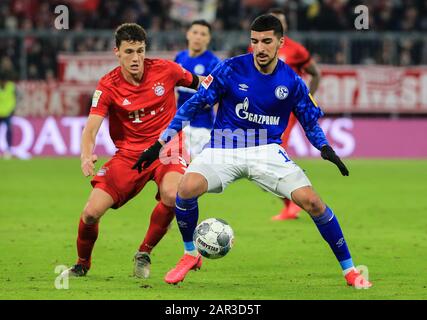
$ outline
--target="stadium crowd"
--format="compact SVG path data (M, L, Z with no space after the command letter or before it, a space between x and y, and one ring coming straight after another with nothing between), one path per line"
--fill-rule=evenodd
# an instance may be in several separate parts
M354 7L360 4L368 5L370 16L370 29L378 31L406 31L427 30L427 0L421 0L310 0L298 1L284 0L218 0L214 30L241 30L248 26L254 17L273 6L281 7L287 11L290 18L290 30L321 30L326 31L353 30L354 12ZM173 19L170 12L177 1L167 0L89 0L3 0L0 4L0 29L12 30L47 29L51 28L54 17L54 6L61 4L68 4L71 16L71 29L77 30L94 29L111 29L124 22L137 22L149 30L175 30L186 26L182 20Z
M189 3L208 6L216 2L212 23L214 36L222 31L235 31L246 30L254 17L274 6L283 8L287 13L290 32L301 31L354 31L354 7L363 3L369 7L369 31L390 32L422 32L427 30L427 0L302 0L298 1L286 0L173 0L8 0L1 0L0 5L0 33L2 41L0 43L0 68L4 70L19 70L21 52L25 50L27 58L27 79L49 79L55 76L56 56L58 52L106 51L112 46L111 38L103 37L93 37L88 35L75 41L67 37L41 37L27 36L22 39L8 34L13 31L52 30L55 18L54 8L60 4L66 4L70 14L70 30L76 31L113 29L122 22L137 22L146 28L151 35L159 31L184 31L189 22L185 19L179 19L174 12L185 13ZM403 65L413 65L427 63L427 42L409 38L399 39L396 47L385 38L372 40L362 45L357 40L349 44L337 40L330 42L312 40L303 42L311 51L316 52L315 58L321 63L369 63ZM156 49L181 50L186 44L166 43L156 45ZM221 41L213 41L213 50L224 50ZM345 53L345 46L358 53L349 58ZM392 57L396 51L397 59ZM236 47L233 53L240 51Z

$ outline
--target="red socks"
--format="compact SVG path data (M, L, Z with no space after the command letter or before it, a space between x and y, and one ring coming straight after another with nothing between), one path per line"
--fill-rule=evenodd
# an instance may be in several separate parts
M78 232L77 244L78 260L77 264L81 264L89 269L91 265L91 254L96 240L98 236L98 227L99 223L93 224L85 224L80 217Z
M286 207L289 207L289 205L291 202L292 201L286 198L282 199L284 200L284 203Z
M163 237L166 233L170 224L175 216L174 208L172 207L165 206L162 202L158 202L157 206L154 209L151 216L150 223L149 227L144 240L141 245L139 249L140 252L145 252L150 253L151 251Z
M163 237L166 233L170 224L175 216L174 207L166 207L163 203L159 202L152 213L149 227L144 240L139 249L139 251L150 253L153 248ZM77 264L81 264L89 269L91 265L91 254L98 236L98 229L99 223L93 224L85 224L81 218L80 218L77 241L77 245L78 259Z

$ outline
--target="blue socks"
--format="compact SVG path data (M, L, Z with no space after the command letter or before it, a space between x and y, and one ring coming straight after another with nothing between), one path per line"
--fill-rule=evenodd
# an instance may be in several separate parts
M355 268L349 251L339 224L337 218L329 207L326 207L325 212L321 215L317 217L312 217L312 218L316 225L323 238L327 241L341 266L344 271L350 269Z
M186 252L194 252L196 249L193 240L193 234L197 224L199 212L198 211L198 207L197 198L181 199L177 193L176 199L175 212L178 225L183 239Z
M328 243L344 271L354 268L354 265L340 226L336 217L330 208L327 206L325 212L320 216L312 218L322 236L326 241ZM198 207L197 198L183 199L177 195L175 209L177 222L183 239L186 252L195 252L195 246L193 240L193 234L197 225L198 217Z

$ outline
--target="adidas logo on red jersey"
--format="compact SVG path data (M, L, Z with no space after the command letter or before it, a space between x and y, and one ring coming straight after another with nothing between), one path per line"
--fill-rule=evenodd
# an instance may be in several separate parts
M132 103L125 98L122 103L122 106L130 105Z

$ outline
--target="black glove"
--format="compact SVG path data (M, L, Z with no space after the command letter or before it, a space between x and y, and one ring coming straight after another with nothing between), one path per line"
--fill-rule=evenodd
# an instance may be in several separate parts
M145 150L143 151L138 160L133 166L132 169L137 169L140 174L141 172L143 167L143 169L145 169L149 167L153 162L159 158L160 151L162 147L162 145L159 141L155 141L157 142L155 143ZM142 163L144 163L145 161L145 163L142 168Z
M349 171L341 160L336 154L334 150L328 145L324 145L321 149L321 157L326 160L333 162L339 169L341 173L344 177L349 175Z

